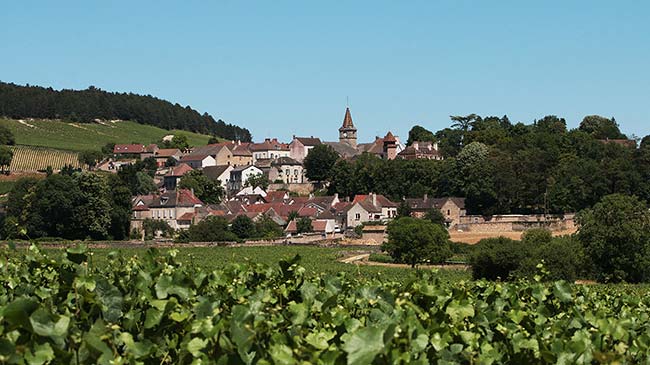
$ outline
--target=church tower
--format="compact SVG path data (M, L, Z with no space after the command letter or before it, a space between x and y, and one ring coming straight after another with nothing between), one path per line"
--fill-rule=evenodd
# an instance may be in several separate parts
M342 143L346 143L355 148L357 147L357 130L354 126L352 120L349 108L347 106L342 127L339 130L339 141Z

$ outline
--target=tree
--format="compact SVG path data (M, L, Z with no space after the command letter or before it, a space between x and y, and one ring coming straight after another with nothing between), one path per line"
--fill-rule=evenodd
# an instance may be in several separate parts
M262 238L271 239L283 236L283 228L274 221L267 215L262 215L256 223L256 230L258 237Z
M165 162L165 167L173 167L177 165L178 161L173 157L168 157L166 161Z
M434 224L440 225L444 227L446 226L446 220L439 208L433 207L425 213L424 218Z
M264 190L267 190L269 185L270 185L270 182L268 178L265 174L261 173L259 174L253 175L248 178L245 184L245 186L249 186L253 188L254 189L258 187L259 187Z
M188 237L191 242L214 242L237 241L238 237L228 229L229 222L223 217L210 216L196 224L191 226L188 230Z
M13 158L13 151L9 148L5 146L0 146L0 168L3 174L4 172L8 170L11 164L11 162Z
M450 116L450 119L454 122L451 127L465 132L470 130L475 122L482 119L481 117L475 114L471 114L466 116Z
M339 158L339 156L335 150L329 145L322 144L316 146L310 150L303 163L306 170L306 177L310 180L320 182L328 180L331 178L331 173L332 169Z
M209 140L208 141L208 145L213 144L219 143L219 138L215 136L211 136Z
M110 142L108 143L107 143L102 147L101 151L104 156L109 156L113 155L115 144L114 142Z
M308 217L302 217L297 220L296 225L297 233L303 233L312 232L313 230L312 222L310 218Z
M135 174L136 178L136 184L135 188L134 195L141 195L153 193L157 191L157 188L151 176L144 172L140 171Z
M108 236L108 231L111 225L111 206L108 195L109 191L105 179L96 174L87 172L74 175L75 184L78 186L79 194L76 198L75 206L75 212L73 221L78 225L79 234L84 237L89 237L95 240L106 239Z
M625 135L621 133L619 127L614 118L608 119L604 117L596 115L590 115L585 117L580 124L579 129L580 130L590 134L597 139L628 139Z
M406 201L402 201L398 207L397 210L397 216L400 217L410 217L412 213L411 209L409 205Z
M208 177L200 170L192 170L183 176L180 181L178 187L182 189L193 189L195 196L205 203L210 204L219 204L225 193L224 189L220 184L220 180L213 180Z
M402 217L391 222L387 227L388 239L382 246L382 249L388 253L396 262L406 263L414 267L418 264L427 262L436 263L442 263L452 255L448 233L446 229L439 225L431 223L430 221L417 219L409 217Z
M508 280L521 266L522 261L526 258L527 254L526 247L520 242L504 237L498 237L483 239L476 244L470 259L472 269L473 279L479 279L484 278L490 280Z
M299 218L300 216L298 212L294 210L293 210L289 212L288 215L287 221L290 222Z
M254 237L257 235L256 226L252 219L245 215L238 215L232 222L231 227L231 231L241 239L244 239Z
M599 281L608 282L644 282L650 280L650 214L646 203L633 196L614 194L603 197L601 201L592 208L581 211L576 217L576 221L579 227L577 237L584 247L586 255L591 259L597 271Z
M437 140L436 136L430 131L419 125L415 125L410 129L408 136L407 144L408 146L412 145L414 141L425 141L436 142Z
M79 153L78 157L78 161L83 165L88 166L88 169L91 170L103 159L103 155L101 152L93 150L87 150Z
M15 138L13 134L10 129L5 126L1 125L0 126L0 145L15 145Z

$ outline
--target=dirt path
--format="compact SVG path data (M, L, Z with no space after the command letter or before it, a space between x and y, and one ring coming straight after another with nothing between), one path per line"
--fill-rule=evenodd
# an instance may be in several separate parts
M338 260L343 263L360 265L373 266L389 267L404 268L411 268L411 266L407 264L383 263L379 262L369 261L370 254L366 253L345 258ZM419 265L418 268L429 269L463 270L465 271L470 269L470 265L453 264L448 265Z

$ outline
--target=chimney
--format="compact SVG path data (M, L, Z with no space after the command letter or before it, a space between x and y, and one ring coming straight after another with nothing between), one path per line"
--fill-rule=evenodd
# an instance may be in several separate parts
M428 199L428 195L426 192L424 195L423 201L426 202Z
M432 149L432 144L430 143L427 144L427 148L430 152Z
M269 142L270 144L271 139L269 138L265 138L265 142Z
M412 145L415 150L419 150L419 143L416 141L414 141Z
M336 193L334 195L334 200L338 200L337 201L339 200L339 195L340 194Z
M373 193L371 194L372 198L372 204L375 206L377 206L377 197L376 193Z

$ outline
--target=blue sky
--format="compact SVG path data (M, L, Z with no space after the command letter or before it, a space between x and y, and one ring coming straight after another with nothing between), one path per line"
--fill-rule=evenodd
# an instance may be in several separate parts
M288 140L293 135L317 135L326 140L336 140L348 97L361 142L392 131L405 140L411 125L418 124L435 131L450 125L449 114L508 115L512 121L530 122L549 114L565 117L572 128L587 114L615 116L625 134L650 135L650 27L648 2L580 1L336 1L85 1L5 1L0 12L0 80L61 88L85 88L92 85L111 91L130 91L152 95L180 103L250 129L256 141L270 135Z

